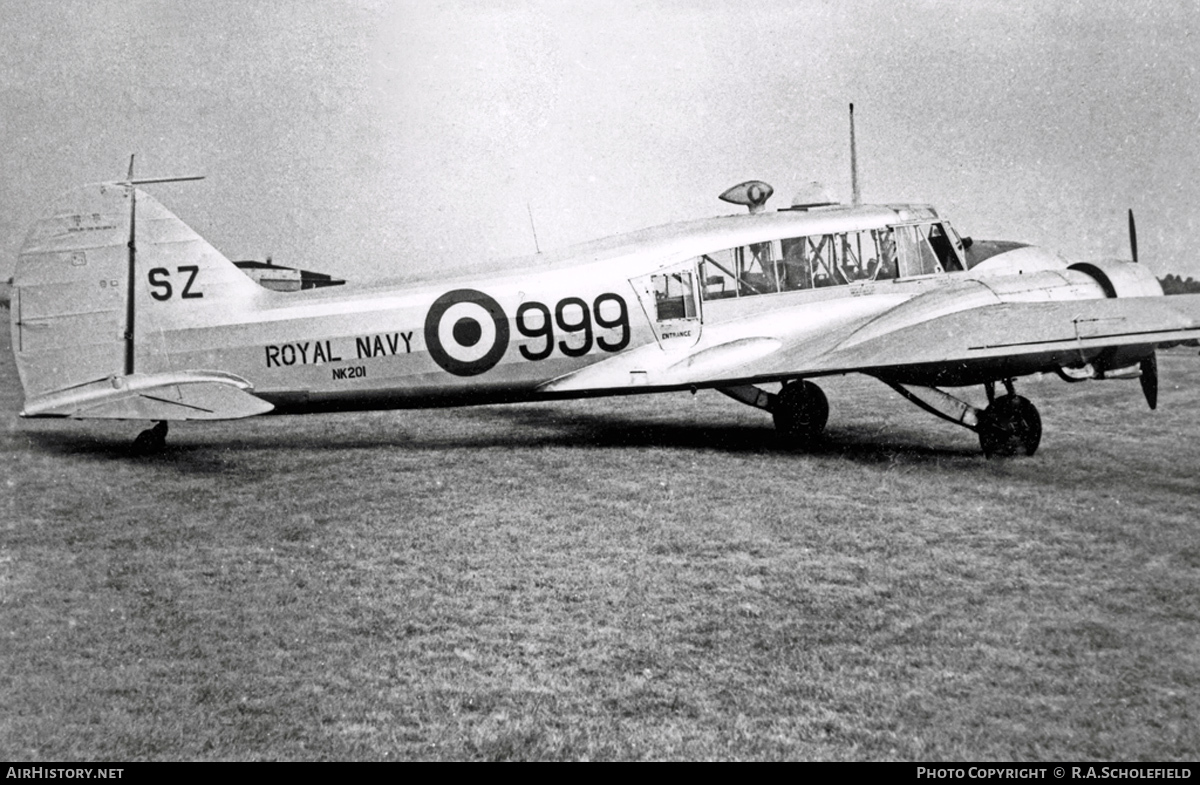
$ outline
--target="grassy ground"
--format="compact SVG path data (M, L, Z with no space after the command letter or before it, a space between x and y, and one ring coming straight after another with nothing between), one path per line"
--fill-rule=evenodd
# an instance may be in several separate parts
M870 380L830 380L831 443L811 455L780 450L766 416L712 393L454 410L261 419L236 423L174 426L165 455L138 459L124 453L136 425L16 420L20 396L5 333L0 340L0 517L0 759L618 758L967 759L1196 759L1200 721L1200 425L1197 421L1200 360L1191 349L1163 355L1161 410L1147 413L1135 383L1025 382L1020 389L1040 404L1047 429L1041 452L1032 459L986 462L973 435L927 416Z

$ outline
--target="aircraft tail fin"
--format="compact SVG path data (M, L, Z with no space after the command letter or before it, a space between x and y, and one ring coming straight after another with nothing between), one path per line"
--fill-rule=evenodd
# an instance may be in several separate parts
M13 349L27 401L102 380L189 370L172 368L162 335L165 328L179 329L211 323L218 314L253 306L266 292L166 208L132 183L92 183L61 195L32 228L19 253L13 281L11 312Z

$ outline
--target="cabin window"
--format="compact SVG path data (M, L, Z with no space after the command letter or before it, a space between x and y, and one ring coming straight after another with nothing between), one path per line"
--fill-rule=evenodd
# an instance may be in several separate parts
M790 291L813 288L813 273L808 238L803 237L785 239L781 241L782 256L781 287L784 291Z
M693 275L691 271L678 271L651 276L655 299L657 320L694 319L698 316L694 296Z
M742 246L702 255L699 260L700 275L703 286L703 299L710 300L751 296L778 292L782 267L780 243L776 240Z
M742 246L702 255L698 260L702 297L706 301L843 285L855 282L895 279L898 273L897 244L893 228L886 227L878 229L797 237Z
M941 267L928 239L929 226L908 225L895 227L900 273L901 277L908 277L933 274L941 271Z
M908 276L926 275L940 272L959 271L964 269L964 249L958 236L947 224L939 223L895 227L898 240L901 275Z
M878 252L877 261L877 271L875 275L875 280L890 280L898 277L899 271L895 234L893 228L888 227L872 231Z
M809 253L808 257L812 268L813 288L822 288L835 285L844 282L837 273L837 261L835 257L837 246L836 235L819 235L801 239L807 240Z
M961 240L948 224L936 223L930 226L929 242L938 258L943 270L948 272L964 270L964 251Z
M734 271L736 267L734 260L733 249L702 255L699 260L700 277L703 287L702 291L704 300L716 300L736 297L738 293L738 280Z
M889 279L896 277L895 244L891 228L791 238L782 241L781 289L785 291L843 285L853 282Z
M778 277L776 260L780 257L777 249L780 244L776 241L757 243L735 249L735 259L738 263L739 279L739 295L744 296L759 294L774 293L778 291Z

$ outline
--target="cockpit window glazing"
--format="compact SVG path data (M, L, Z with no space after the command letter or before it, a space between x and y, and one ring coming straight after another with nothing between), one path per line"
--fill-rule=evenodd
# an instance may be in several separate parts
M964 269L963 247L960 238L942 222L900 226L895 228L899 250L900 272L905 277L927 275Z
M703 255L698 260L704 301L845 285L850 283L897 278L897 243L892 228L884 227L879 229L801 236L737 247Z

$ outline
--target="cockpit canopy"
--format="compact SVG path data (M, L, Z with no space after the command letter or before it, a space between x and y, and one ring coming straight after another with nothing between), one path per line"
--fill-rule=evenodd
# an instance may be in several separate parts
M797 236L724 249L701 255L697 260L703 299L708 300L845 285L857 282L891 280L965 269L965 254L962 241L952 227L931 209L906 207L897 217L898 222L878 228Z
M889 218L882 215L875 227L864 228L861 219L846 231L832 230L828 219L814 222L815 232L713 250L651 275L649 285L653 289L659 320L695 318L698 301L712 301L895 280L966 270L970 261L958 232L931 207L915 205L888 205ZM823 211L823 218L841 207Z

